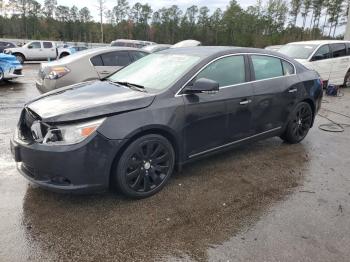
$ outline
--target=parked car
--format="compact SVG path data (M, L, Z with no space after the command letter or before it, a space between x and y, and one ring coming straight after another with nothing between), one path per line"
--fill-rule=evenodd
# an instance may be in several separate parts
M12 152L20 172L30 181L44 188L64 192L94 191L116 186L121 192L130 197L141 198L150 196L162 189L173 172L175 166L179 168L184 164L207 155L238 145L278 135L288 143L297 143L303 140L312 126L321 103L322 89L319 75L284 55L260 49L221 47L194 47L169 49L149 55L124 68L103 81L90 81L52 91L26 104L21 114L17 130L11 144Z
M6 41L0 41L0 53L3 53L4 49L9 48L13 48L17 46L14 44L14 43Z
M265 48L266 50L277 51L283 47L283 45L269 45L271 46L266 46Z
M0 82L3 80L11 80L23 76L22 73L22 66L17 60L15 56L6 54L0 53Z
M73 54L77 52L82 51L87 49L87 47L83 46L64 46L66 47L58 48L58 59L60 59L66 56Z
M202 43L196 40L192 40L190 39L188 40L184 40L177 43L171 46L170 48L191 47L200 46L201 44Z
M55 42L49 41L33 41L26 44L21 47L11 48L6 48L3 53L14 55L21 64L23 64L25 60L26 61L39 61L52 59L56 59L57 55L57 50Z
M123 39L119 39L111 42L111 46L115 47L117 46L122 47L126 47L141 48L150 45L156 44L156 43L148 41L138 40Z
M123 67L143 57L148 54L148 52L133 48L117 47L102 47L98 48L90 49L75 53L58 60L47 63L42 63L39 70L38 78L36 82L36 86L41 93L44 93L61 87L70 85L85 81L88 81L98 79L102 79L121 69Z
M156 44L152 45L149 45L142 48L142 49L147 51L151 53L158 52L164 50L165 50L171 47L171 45L167 44Z
M285 45L278 51L283 54L287 55L295 59L306 67L317 71L325 82L335 85L345 85L350 87L350 41L330 40L320 40L316 41L312 41L296 42Z

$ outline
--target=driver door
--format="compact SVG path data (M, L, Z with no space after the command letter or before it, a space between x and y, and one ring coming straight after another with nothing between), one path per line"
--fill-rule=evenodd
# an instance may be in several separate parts
M41 45L41 42L39 42L35 41L28 44L26 52L26 58L30 60L40 60L45 59L45 54Z
M212 62L206 67L191 81L189 85L193 84L198 79L205 78L219 82L219 92L215 93L205 93L185 94L183 95L185 106L186 123L184 132L185 140L185 148L187 156L191 158L213 151L222 147L234 140L246 134L245 131L250 129L250 115L252 88L250 84L243 83L246 81L245 58L243 55L235 55L221 58Z
M331 53L329 45L328 44L320 47L318 49L315 53L311 59L311 62L313 69L317 71L320 75L322 79L326 81L329 80L330 76L333 66L334 61L331 57Z

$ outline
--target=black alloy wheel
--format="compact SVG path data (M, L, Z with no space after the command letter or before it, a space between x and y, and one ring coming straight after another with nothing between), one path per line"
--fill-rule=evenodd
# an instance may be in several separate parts
M285 132L281 137L284 140L289 143L297 143L303 140L311 127L312 123L313 113L311 108L309 104L305 102L300 102L296 107L294 111L293 111Z
M167 139L159 135L147 135L137 139L129 145L122 155L119 161L115 176L117 187L126 195L133 198L142 198L150 196L161 190L173 172L175 160L175 155L173 147Z

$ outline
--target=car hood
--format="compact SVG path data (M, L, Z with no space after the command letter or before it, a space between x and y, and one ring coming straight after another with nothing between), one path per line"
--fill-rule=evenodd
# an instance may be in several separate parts
M47 93L24 105L40 117L43 122L53 123L75 121L90 118L115 114L147 107L152 104L155 96L148 93L133 90L127 87L123 86L107 81L101 81L97 80L78 84L58 89Z
M18 62L15 56L7 54L1 53L0 54L0 63L5 63L9 65L15 66L19 66L21 65L20 62Z

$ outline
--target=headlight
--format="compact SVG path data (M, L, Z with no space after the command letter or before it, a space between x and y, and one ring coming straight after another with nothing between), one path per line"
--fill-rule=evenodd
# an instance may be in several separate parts
M105 118L81 123L67 125L61 125L49 129L43 140L43 144L54 145L68 145L75 144L81 142L88 137L93 134L96 130L103 122Z
M69 73L71 71L66 67L53 67L47 76L47 78L52 80L60 78Z

